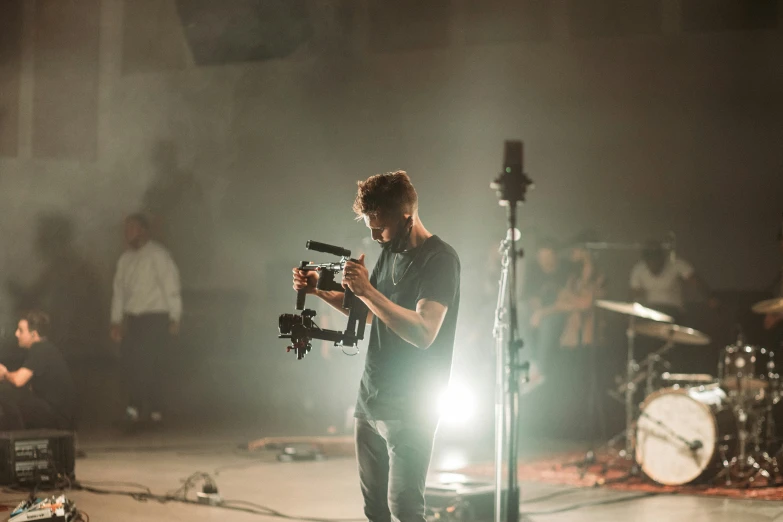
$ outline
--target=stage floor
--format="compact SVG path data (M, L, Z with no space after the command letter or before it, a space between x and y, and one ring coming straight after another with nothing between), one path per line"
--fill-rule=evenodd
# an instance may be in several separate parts
M161 495L181 488L184 479L196 472L204 472L214 477L222 498L248 502L269 508L288 516L324 519L362 519L361 498L354 459L350 457L331 458L323 461L279 462L274 451L247 452L238 449L236 437L214 437L207 442L197 436L179 436L156 434L80 445L87 455L77 460L76 469L77 479L86 485L110 489L137 491L141 489L119 484L124 482L142 485ZM601 521L606 522L754 522L783 520L783 502L748 501L675 495L641 496L637 494L600 489L576 488L524 482L522 509L533 522ZM84 491L71 491L66 494L95 522L105 521L118 522L146 520L175 521L248 521L281 520L277 517L225 510L217 507L184 504L176 502L139 501L127 496L101 495ZM433 468L455 463L455 448L440 444L433 460ZM4 504L24 496L20 493L3 492L0 496ZM561 447L541 445L534 452L559 451ZM433 471L432 480L437 481L439 475ZM195 498L195 490L191 490L190 498Z

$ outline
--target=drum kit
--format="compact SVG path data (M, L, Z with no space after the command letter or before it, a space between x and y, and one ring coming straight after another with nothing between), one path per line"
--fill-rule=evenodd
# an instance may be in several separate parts
M672 317L637 303L597 300L596 307L628 316L627 342L628 346L627 372L617 389L609 392L626 404L626 429L609 443L625 438L626 443L619 456L635 463L633 470L642 472L652 480L664 485L676 486L693 483L745 487L762 484L771 485L783 483L783 474L777 460L780 446L777 440L772 412L774 406L783 399L783 385L777 370L774 351L745 343L742 337L722 350L717 366L717 375L671 373L671 366L663 356L677 345L702 346L711 343L707 335L694 329L674 324ZM662 341L663 345L640 361L634 360L635 339L637 335ZM783 313L783 297L759 302L751 308L758 314ZM644 398L638 408L635 401L639 390L643 390Z

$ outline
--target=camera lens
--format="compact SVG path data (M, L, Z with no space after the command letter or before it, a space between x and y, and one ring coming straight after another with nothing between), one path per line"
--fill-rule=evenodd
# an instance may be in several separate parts
M301 319L298 315L292 314L281 314L279 318L279 331L281 335L290 335L292 328L295 324L301 323Z

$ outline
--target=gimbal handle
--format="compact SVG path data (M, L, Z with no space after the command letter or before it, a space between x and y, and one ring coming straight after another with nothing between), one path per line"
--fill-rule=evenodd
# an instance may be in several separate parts
M305 304L306 294L307 296L306 287L297 292L296 305L296 310L300 311L304 310ZM300 265L300 269L304 268L310 263L307 261L302 261Z

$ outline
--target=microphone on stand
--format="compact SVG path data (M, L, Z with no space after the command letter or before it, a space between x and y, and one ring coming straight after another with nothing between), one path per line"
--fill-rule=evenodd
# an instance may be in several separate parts
M521 238L521 231L517 228L509 228L506 235L505 239L501 241L499 250L502 252L510 248L512 241L512 230L513 232L513 241L518 242ZM518 253L520 253L523 251L519 248Z

